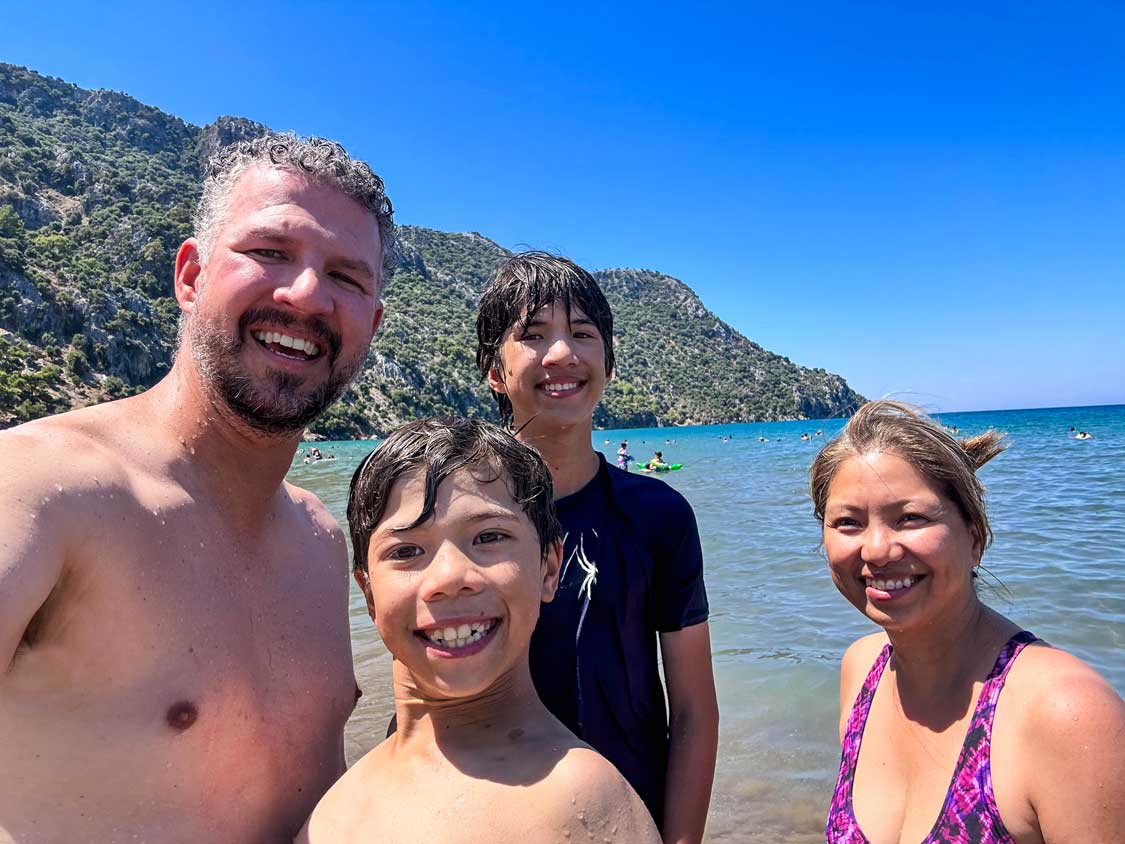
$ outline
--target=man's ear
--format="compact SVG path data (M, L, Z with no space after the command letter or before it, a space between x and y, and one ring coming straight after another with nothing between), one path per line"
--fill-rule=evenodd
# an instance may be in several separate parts
M188 238L180 246L176 256L174 280L174 293L182 311L190 314L193 310L201 288L202 276L201 254L198 242L195 238Z
M376 615L375 608L368 575L362 570L353 568L353 577L364 595L368 610L369 615L374 622Z
M558 587L563 547L561 540L555 540L549 547L544 559L542 569L542 575L541 602L547 602L552 601Z
M381 297L378 301L376 310L373 318L372 331L372 335L373 337L381 324L384 313L384 303Z

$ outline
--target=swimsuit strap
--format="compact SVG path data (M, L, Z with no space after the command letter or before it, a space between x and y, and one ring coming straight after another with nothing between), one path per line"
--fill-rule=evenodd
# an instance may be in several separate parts
M996 661L983 686L960 753L943 810L927 841L939 841L951 844L1005 844L1014 840L1002 822L994 797L990 760L992 728L997 704L1007 676L1016 658L1027 645L1038 640L1030 631L1020 631L1009 639L999 652Z
M853 705L846 727L842 745L842 752L837 781L828 817L826 833L828 841L834 844L867 842L855 821L851 806L853 785L860 747L865 726L874 695L893 650L891 645L887 642L871 667Z

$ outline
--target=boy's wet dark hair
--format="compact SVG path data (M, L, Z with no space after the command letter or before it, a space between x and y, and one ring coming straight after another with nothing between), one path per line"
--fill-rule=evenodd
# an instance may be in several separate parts
M444 479L462 469L469 469L481 483L504 479L510 492L537 531L542 559L561 536L561 529L554 510L552 481L548 468L538 453L495 425L483 421L452 417L419 419L398 428L363 461L354 474L350 486L347 514L353 547L354 570L367 574L367 554L371 535L384 516L387 501L394 483L404 475L420 470L424 473L425 492L422 512L408 528L416 527L432 517L438 488Z
M507 331L515 325L525 328L540 309L547 305L561 303L567 308L568 319L573 307L577 307L593 322L603 340L606 376L612 375L615 363L613 344L613 315L604 294L591 274L568 259L538 251L529 251L514 255L502 263L481 296L476 324L478 341L476 358L479 374L485 379L491 370L501 370L500 345ZM506 395L492 391L503 423L510 426L512 419L512 406Z

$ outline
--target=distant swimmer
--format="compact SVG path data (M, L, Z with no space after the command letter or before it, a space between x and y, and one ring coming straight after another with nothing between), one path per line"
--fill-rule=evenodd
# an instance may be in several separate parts
M758 438L758 442L768 442L768 439L763 436L759 436Z
M211 842L223 844L291 841L322 794L344 773L344 727L357 699L349 630L346 543L338 525L317 496L284 481L307 427L336 401L362 367L382 316L381 289L393 243L393 215L380 178L332 141L268 134L221 148L210 157L191 236L179 244L170 276L182 320L171 369L156 385L139 395L27 423L0 433L0 448L29 458L0 470L0 842ZM175 198L179 185L155 185Z
M352 482L347 506L354 551L354 574L382 640L392 656L397 730L344 774L317 805L296 844L406 844L415 842L484 841L548 844L601 840L633 844L660 844L660 835L645 805L617 769L553 716L537 694L529 666L529 646L542 605L556 596L562 553L562 532L552 501L552 479L540 455L494 425L465 419L423 419L402 427L364 461Z
M624 471L629 471L629 463L633 461L633 457L628 454L628 445L627 441L622 441L617 452L617 466Z
M1095 439L1094 435L1085 431L1081 431L1074 435L1074 439L1082 440L1086 440Z
M808 433L803 433L800 438L803 441L810 441L811 437Z

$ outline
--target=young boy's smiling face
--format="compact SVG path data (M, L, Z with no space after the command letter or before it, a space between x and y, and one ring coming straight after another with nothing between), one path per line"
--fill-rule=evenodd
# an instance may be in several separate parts
M507 674L526 665L529 642L538 618L540 602L552 599L557 583L561 549L556 543L543 560L537 530L512 495L505 477L491 480L497 472L486 466L456 471L438 485L432 518L409 528L423 511L426 483L421 469L403 475L392 485L383 515L370 537L367 562L368 577L358 579L384 643L409 674L410 690L423 699L447 700L481 695Z

